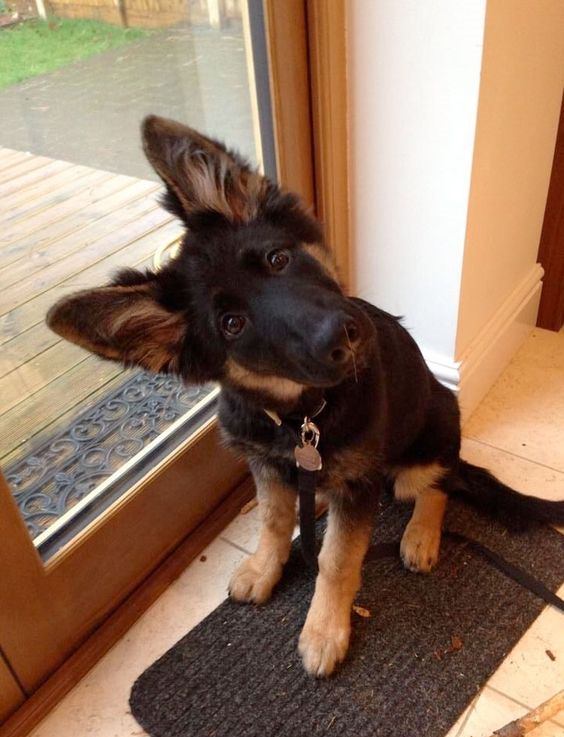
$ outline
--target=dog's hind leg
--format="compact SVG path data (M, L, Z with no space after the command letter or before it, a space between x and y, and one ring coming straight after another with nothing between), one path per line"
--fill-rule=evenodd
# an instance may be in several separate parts
M394 484L395 497L400 501L415 500L414 511L402 537L400 551L404 566L412 571L426 573L432 570L438 560L441 536L442 524L447 502L447 495L440 487L441 481L447 471L438 464L423 465L401 469L397 474Z
M280 579L284 565L288 559L292 534L296 520L296 493L289 487L283 484L275 472L265 467L253 469L262 524L258 546L256 552L244 561L232 576L229 587L230 595L234 600L262 604L268 600L274 587Z

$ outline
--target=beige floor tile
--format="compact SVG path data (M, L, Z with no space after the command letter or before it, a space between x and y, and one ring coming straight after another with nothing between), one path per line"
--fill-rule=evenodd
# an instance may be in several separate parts
M564 472L564 334L535 330L465 425L463 434L536 462Z
M451 735L449 732L449 737L490 737L495 730L501 728L511 721L520 717L528 711L527 707L514 701L493 689L486 686L475 703L466 722L457 734ZM527 737L564 737L564 727L554 721L550 721L529 733Z
M475 704L479 698L479 694L464 711L456 722L451 728L445 736L446 737L456 737L460 734L469 718L471 714Z
M551 607L546 607L511 652L487 684L515 700L533 708L548 699L560 688L564 687L564 619L562 613ZM564 728L564 713L558 720ZM564 585L558 592L560 596L564 596ZM548 655L547 650L554 656L554 660Z
M246 555L222 540L215 540L204 552L205 562L196 559L129 631L78 684L32 734L32 737L124 737L144 734L129 712L128 700L131 687L136 677L222 602L226 598L228 581L232 572Z
M532 708L550 697L559 683L564 685L564 626L562 613L550 607L546 607L490 680L488 684L514 699ZM463 438L462 456L468 461L486 467L507 484L523 492L550 499L564 499L564 474L473 440ZM550 650L557 659L553 662L545 651ZM564 585L558 593L564 597Z
M519 359L521 363L541 368L550 368L564 370L564 328L558 333L540 328L536 328L527 339L522 346L519 352Z
M251 554L256 550L258 543L260 528L260 520L258 507L256 507L246 514L239 514L222 533L220 537L234 545ZM296 524L293 534L294 539L299 533L299 528Z
M559 471L533 462L511 453L464 436L462 444L461 457L472 463L485 467L506 484L524 493L548 499L564 499L564 472Z
M260 527L260 523L258 507L254 507L253 509L245 514L238 514L224 530L221 534L221 538L241 548L252 555L257 546Z

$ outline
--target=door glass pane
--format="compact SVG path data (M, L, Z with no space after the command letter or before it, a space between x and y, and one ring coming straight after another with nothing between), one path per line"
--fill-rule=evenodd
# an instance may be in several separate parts
M126 371L58 338L44 323L46 311L59 297L85 287L104 284L116 269L126 266L158 268L173 252L182 229L177 221L157 204L162 184L141 153L139 123L149 112L177 119L233 146L270 175L275 177L262 4L254 0L157 0L154 4L135 0L103 0L92 6L72 0L55 0L48 5L54 15L46 20L35 18L0 30L0 353L0 464L36 545L45 557L54 552L212 414L217 391L212 387L188 387L168 376L155 376L139 370Z

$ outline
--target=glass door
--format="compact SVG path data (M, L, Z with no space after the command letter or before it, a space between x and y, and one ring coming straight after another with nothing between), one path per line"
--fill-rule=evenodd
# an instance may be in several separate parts
M61 295L106 282L118 267L159 268L173 252L183 228L158 203L163 186L140 152L139 123L149 112L181 121L237 149L264 172L312 198L305 6L299 0L160 0L149 4L136 0L109 0L90 7L71 0L50 0L48 19L35 18L0 30L0 68L9 59L8 71L0 79L0 338L0 649L24 692L30 694L126 596L243 478L247 470L219 446L214 415L217 387L187 387L174 378L119 368L61 340L44 325L45 312Z

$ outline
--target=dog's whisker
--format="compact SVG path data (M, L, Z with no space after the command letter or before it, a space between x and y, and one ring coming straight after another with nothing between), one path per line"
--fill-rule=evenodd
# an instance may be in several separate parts
M345 332L350 350L352 355L354 375L355 375L355 383L358 383L358 377L356 359L355 353L346 325L344 326Z

